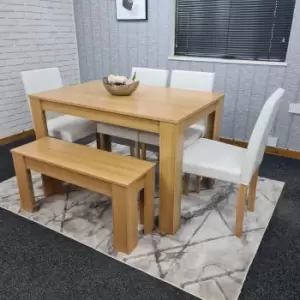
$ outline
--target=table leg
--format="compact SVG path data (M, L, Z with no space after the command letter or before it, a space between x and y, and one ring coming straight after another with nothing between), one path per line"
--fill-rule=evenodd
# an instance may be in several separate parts
M159 172L160 180L160 192L159 215L159 229L162 233L173 234L179 229L180 225L181 199L182 171L183 141L183 130L175 124L161 123L160 126L160 168Z
M219 140L220 136L221 125L223 110L224 98L223 98L221 99L220 99L215 111L208 115L207 122L206 133L205 137L208 139ZM212 179L203 178L202 180L204 185L211 189L214 184L214 180Z
M224 98L221 98L218 103L215 111L211 113L208 117L207 122L206 138L214 139L215 140L219 140L220 136L221 125L222 119L224 102Z
M30 99L30 103L33 123L35 132L36 140L49 135L48 134L47 123L45 113L43 109L42 108L41 101L37 99ZM41 177L42 177L43 187L44 193L46 197L50 196L57 193L61 193L63 190L63 183L59 180L50 177L42 174Z

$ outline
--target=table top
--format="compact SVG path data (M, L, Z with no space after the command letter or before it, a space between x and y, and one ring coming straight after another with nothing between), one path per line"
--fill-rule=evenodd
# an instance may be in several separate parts
M203 110L223 98L223 94L219 93L196 91L181 89L140 85L133 95L125 97L110 95L105 89L101 81L93 81L91 82L69 86L58 89L30 95L31 100L38 99L51 102L109 112L123 115L127 115L141 118L172 123L178 123L188 118L192 115Z

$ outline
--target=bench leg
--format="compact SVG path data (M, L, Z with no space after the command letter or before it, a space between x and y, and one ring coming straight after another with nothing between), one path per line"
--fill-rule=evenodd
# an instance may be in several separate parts
M138 211L137 190L130 188L126 188L113 185L112 188L112 196L113 218L114 245L116 251L123 252L127 254L131 253L133 249L137 246L138 242Z
M144 191L143 189L141 193L140 206L140 219L142 223L143 221L144 227L144 234L149 234L153 231L154 225L154 206L155 184L155 175L154 168L150 171L149 171L145 177L145 186Z
M63 182L57 179L50 177L46 175L42 174L41 177L42 177L43 187L45 197L49 197L55 194L62 194L66 193L66 189L64 187Z
M21 206L21 210L22 209L29 212L33 212L35 209L35 203L33 187L31 175L31 171L26 168L25 159L20 155L14 153L12 154L13 158L14 166L19 190Z

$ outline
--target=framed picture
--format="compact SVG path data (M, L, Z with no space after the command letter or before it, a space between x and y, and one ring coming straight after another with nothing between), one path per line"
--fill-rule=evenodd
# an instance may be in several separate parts
M117 20L147 20L147 0L116 0L116 4Z

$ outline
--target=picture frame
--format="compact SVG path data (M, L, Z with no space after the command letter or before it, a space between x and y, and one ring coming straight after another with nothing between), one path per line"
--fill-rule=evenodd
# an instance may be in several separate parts
M147 20L148 16L148 0L116 0L116 17L118 21L143 21Z

